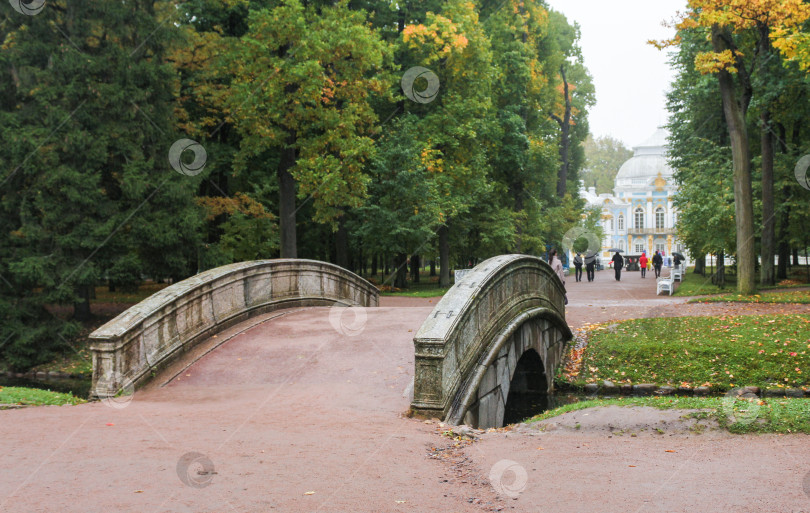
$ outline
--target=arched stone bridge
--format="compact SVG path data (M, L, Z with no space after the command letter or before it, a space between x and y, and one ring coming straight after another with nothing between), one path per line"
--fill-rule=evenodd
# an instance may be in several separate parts
M414 395L411 407L416 414L443 418L450 423L490 428L523 418L513 411L522 399L548 395L552 390L552 379L571 333L565 321L563 285L548 265L534 256L504 255L483 262L467 274L439 302L414 337L415 355ZM252 317L287 307L344 305L370 307L379 305L379 292L371 283L333 264L301 259L283 259L237 263L213 269L165 288L112 320L91 334L93 357L93 397L107 397L137 386L214 335Z
M279 309L306 306L324 306L335 305L377 307L379 300L379 290L366 280L338 266L324 262L300 259L278 259L236 263L209 270L165 288L124 312L89 335L93 354L93 374L91 397L104 397L115 395L123 389L133 388L147 381L155 370L159 369L187 352L200 342L229 327L253 317Z
M521 420L508 418L510 403L519 402L519 395L540 396L552 392L554 371L562 359L565 347L573 335L565 320L564 287L549 265L535 257L523 255L503 255L483 261L451 288L435 307L414 338L415 355L414 395L411 407L415 414L442 418L451 425L463 423L477 427L500 427L507 421Z

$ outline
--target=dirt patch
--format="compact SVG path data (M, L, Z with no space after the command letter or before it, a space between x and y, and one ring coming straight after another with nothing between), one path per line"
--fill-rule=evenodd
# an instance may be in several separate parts
M638 407L604 406L569 412L553 418L531 424L520 424L514 430L525 433L558 431L574 431L624 436L651 436L692 434L720 430L718 423L707 415L708 410L684 409L661 410L653 407Z

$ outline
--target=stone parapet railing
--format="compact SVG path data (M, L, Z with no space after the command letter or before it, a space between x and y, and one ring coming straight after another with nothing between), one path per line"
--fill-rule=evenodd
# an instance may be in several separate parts
M565 321L564 286L549 265L538 258L525 255L503 255L486 260L474 268L453 286L438 303L414 338L415 356L414 394L411 409L415 414L447 419L455 400L453 417L464 416L464 404L474 400L470 386L480 380L492 355L497 353L503 343L525 322L542 319L560 335L546 338L546 344L565 344L573 336ZM559 348L550 352L556 359L561 352ZM552 367L560 362L547 362Z
M241 262L212 269L167 287L127 310L89 335L93 357L93 372L92 397L109 397L128 387L136 387L148 380L153 370L172 361L201 341L227 328L252 317L283 308L340 304L348 306L377 307L379 302L379 291L373 284L338 266L324 262L300 259L279 259Z

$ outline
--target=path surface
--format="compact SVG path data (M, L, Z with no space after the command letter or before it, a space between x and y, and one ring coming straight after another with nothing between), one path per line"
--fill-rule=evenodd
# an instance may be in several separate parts
M810 436L734 436L713 432L698 435L678 432L621 437L598 431L563 429L542 433L493 432L468 446L455 447L441 426L403 417L410 403L407 394L413 372L413 335L437 300L385 297L380 308L364 310L366 320L348 315L335 329L333 308L306 308L268 316L267 321L238 334L188 368L163 388L159 381L132 396L131 401L0 411L0 512L318 512L459 512L504 511L534 512L617 511L729 511L810 512L810 496L803 491L802 481L810 470ZM630 273L618 284L603 270L594 283L569 281L568 321L574 327L604 320L657 315L700 314L720 309L751 313L746 306L685 305L683 298L655 297L654 280ZM500 473L504 460L513 460L518 466ZM493 469L499 494L488 479Z

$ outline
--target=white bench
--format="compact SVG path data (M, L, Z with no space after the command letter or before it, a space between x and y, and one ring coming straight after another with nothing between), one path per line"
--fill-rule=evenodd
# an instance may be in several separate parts
M671 275L671 277L673 281L682 281L683 277L683 268L679 266L672 268Z
M663 291L665 291L672 295L674 288L674 281L671 276L668 278L657 278L657 290L656 295L659 295Z

